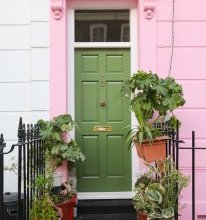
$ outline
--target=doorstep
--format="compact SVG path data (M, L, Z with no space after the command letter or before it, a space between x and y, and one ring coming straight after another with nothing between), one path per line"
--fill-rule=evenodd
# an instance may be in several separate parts
M77 216L74 220L136 220L136 212L133 207L131 199L106 199L102 200L98 199L99 200L79 200L77 204Z

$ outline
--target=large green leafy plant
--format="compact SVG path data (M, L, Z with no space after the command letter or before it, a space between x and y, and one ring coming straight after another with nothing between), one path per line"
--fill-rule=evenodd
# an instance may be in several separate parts
M133 203L136 210L143 213L147 215L149 219L153 220L157 219L164 220L170 220L174 219L175 213L179 210L180 206L177 201L183 188L187 187L189 183L189 177L184 175L179 171L175 167L173 162L171 156L164 161L158 161L156 166L147 164L148 170L143 176L138 179L135 185L135 195L133 199Z
M39 120L38 123L37 123L40 129L40 134L42 138L44 141L46 151L46 155L47 159L50 164L51 168L52 166L54 171L57 166L59 166L65 160L69 161L70 163L74 163L78 160L83 161L85 158L78 145L70 136L70 132L73 130L76 125L76 124L72 119L71 115L67 114L63 114L53 118L53 119L49 121Z
M165 79L161 78L156 74L151 73L153 72L138 71L138 72L131 77L131 78L124 82L122 89L122 92L128 96L128 94L132 93L131 106L132 111L134 112L138 122L138 128L131 131L129 139L131 140L131 142L135 140L140 143L141 143L144 138L148 138L150 141L161 133L161 131L154 128L153 124L156 122L163 122L168 121L173 127L176 126L177 120L173 112L177 108L184 105L185 101L183 97L183 90L181 85L176 82L174 78L170 77L166 77Z

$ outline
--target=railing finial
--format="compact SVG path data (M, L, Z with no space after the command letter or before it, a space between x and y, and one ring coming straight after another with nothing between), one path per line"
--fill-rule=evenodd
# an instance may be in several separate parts
M24 137L24 130L23 125L22 118L21 116L19 120L18 131L18 138L21 139Z
M0 144L1 146L4 142L4 138L2 133L1 132L0 139Z

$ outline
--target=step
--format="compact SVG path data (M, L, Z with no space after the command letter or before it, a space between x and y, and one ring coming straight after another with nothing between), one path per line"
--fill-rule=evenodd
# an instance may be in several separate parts
M73 220L134 220L138 219L136 217L136 213L115 213L111 214L78 214L78 216Z
M128 199L122 199L118 200L114 199L110 200L79 200L77 206L77 213L80 214L105 214L124 213L135 213L135 211L132 204L132 200Z

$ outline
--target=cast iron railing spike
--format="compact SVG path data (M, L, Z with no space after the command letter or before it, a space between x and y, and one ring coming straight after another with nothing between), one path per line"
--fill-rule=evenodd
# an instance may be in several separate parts
M4 143L4 139L3 134L1 134L0 139L0 144L3 144Z
M195 212L196 214L195 209L195 131L192 131L192 220L195 220L195 214L196 216Z
M19 120L18 131L18 138L21 139L24 137L24 132L22 120L22 118L21 116Z

